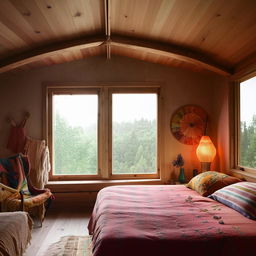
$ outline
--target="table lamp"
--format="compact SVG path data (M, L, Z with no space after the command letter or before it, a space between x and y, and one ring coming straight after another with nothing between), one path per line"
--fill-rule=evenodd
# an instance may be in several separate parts
M216 154L216 149L209 136L202 136L199 143L198 148L197 146L196 153L198 158L201 163L201 168L202 172L209 171L210 171L210 167L211 163L214 159Z

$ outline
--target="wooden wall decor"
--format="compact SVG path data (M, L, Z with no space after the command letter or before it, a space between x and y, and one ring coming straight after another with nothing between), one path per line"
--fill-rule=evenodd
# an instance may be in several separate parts
M171 118L170 127L172 133L175 138L180 142L187 145L193 145L198 144L202 136L203 135L204 135L207 123L207 114L201 107L194 105L186 105L181 107L175 111Z

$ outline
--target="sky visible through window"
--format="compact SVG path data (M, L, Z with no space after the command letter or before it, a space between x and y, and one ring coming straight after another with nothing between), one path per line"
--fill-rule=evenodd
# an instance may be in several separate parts
M133 121L143 119L149 120L151 121L156 119L156 110L157 112L156 103L156 99L157 95L148 93L146 94L129 94L125 93L127 94L113 94L113 122L121 123L122 122Z
M250 124L252 121L253 115L256 115L256 77L253 78L241 83L240 88L240 119L242 122L246 122L246 124Z
M71 127L79 126L84 128L91 125L96 123L95 117L97 117L97 107L93 107L97 102L97 95L87 95L86 101L84 95L55 95L54 98L54 105L55 109L69 124ZM124 122L130 121L139 120L143 118L151 121L156 118L156 103L155 105L157 94L124 94L116 94L119 96L114 99L117 106L121 106L119 108L115 108L115 112L113 113L114 121L119 123Z
M98 96L93 94L89 94L85 95L54 95L54 106L56 113L60 113L58 114L67 121L70 126L75 127L80 127L85 128L89 126L94 125L97 123L98 100Z

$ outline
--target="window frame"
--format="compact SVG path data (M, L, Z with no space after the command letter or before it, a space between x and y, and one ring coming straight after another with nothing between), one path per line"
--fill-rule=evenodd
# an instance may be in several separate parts
M232 97L231 104L233 104L233 119L230 123L234 125L232 126L231 124L230 141L230 152L231 168L237 170L255 174L256 172L256 168L247 167L242 165L240 165L240 131L241 127L240 112L240 91L241 83L251 78L243 79L236 81L232 83L232 89L231 94L232 92Z
M97 92L98 96L98 166L98 175L53 175L53 170L51 169L49 176L49 181L66 181L107 180L125 180L148 179L161 179L161 170L163 166L163 156L162 143L163 137L162 133L163 129L161 112L162 104L162 99L160 87L159 83L152 83L148 82L142 83L138 83L134 82L130 83L119 83L114 82L110 83L98 83L91 85L86 85L77 83L71 84L60 83L52 84L44 84L44 93L45 97L43 109L44 109L44 136L46 139L46 144L49 146L51 166L53 166L53 125L52 98L54 94L84 94ZM157 172L153 174L112 174L112 154L111 150L112 134L110 134L112 131L112 104L111 93L117 93L115 92L130 93L157 93L157 157L156 155L157 163Z
M108 106L108 129L108 139L108 166L109 174L111 179L124 179L145 178L159 178L160 175L159 156L160 141L159 136L159 110L160 106L159 101L160 103L159 97L160 93L159 92L159 88L109 88L108 93L109 97ZM156 166L157 168L156 173L146 174L139 174L141 173L133 174L113 174L112 171L112 154L113 156L112 147L112 95L115 94L119 94L117 93L123 94L128 93L126 94L153 93L157 95L157 145L156 156L157 162Z
M102 153L100 145L101 143L101 135L100 116L100 105L101 107L100 98L100 90L96 88L50 88L46 87L47 101L46 103L47 109L46 113L47 117L46 122L47 123L46 127L47 131L47 144L49 148L50 154L51 167L53 167L53 161L54 157L53 156L54 152L53 147L53 98L54 95L70 95L87 94L91 94L98 95L98 118L97 139L97 168L97 174L93 175L75 175L65 174L61 175L53 174L53 168L51 168L49 176L49 180L55 181L60 180L80 180L97 179L101 179L101 165Z

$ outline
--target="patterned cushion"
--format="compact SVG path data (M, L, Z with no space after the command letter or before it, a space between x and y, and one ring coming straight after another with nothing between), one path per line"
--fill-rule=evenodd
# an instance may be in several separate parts
M13 156L8 158L4 158L0 159L0 174L2 183L10 187L18 190L23 192L25 194L30 195L30 193L28 189L27 180L24 171L23 162L20 155L15 155Z
M209 196L211 198L222 203L239 212L246 217L251 219L256 220L256 183L248 182L238 182L240 183L233 184L219 190Z
M217 190L222 188L228 185L242 181L236 177L232 177L226 174L212 171L207 171L209 172L204 172L198 175L191 179L189 183L188 182L187 187L192 189L196 191L203 196L207 196L213 193Z

